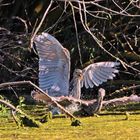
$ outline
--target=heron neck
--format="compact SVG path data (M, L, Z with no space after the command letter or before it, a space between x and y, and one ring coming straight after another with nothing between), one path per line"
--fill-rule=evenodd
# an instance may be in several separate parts
M81 93L81 88L80 79L76 78L75 78L73 82L72 96L77 99L80 99Z
M102 107L103 100L104 96L102 96L98 95L97 101L97 105L94 111L95 113L99 113Z

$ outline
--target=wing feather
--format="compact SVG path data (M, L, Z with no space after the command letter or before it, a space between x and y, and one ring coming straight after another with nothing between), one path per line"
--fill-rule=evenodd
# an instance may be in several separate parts
M87 76L86 75L84 82L86 88L88 88L89 87L88 80Z
M107 80L105 75L103 74L105 73L100 70L96 72L96 75L101 79L102 79L103 82L106 82Z
M90 65L83 69L83 80L80 82L84 84L82 85L85 85L86 88L90 88L88 87L92 88L94 85L98 86L104 82L105 82L109 79L113 79L119 71L117 70L117 66L121 65L120 64L119 62L101 62L97 63L91 64Z
M93 76L93 83L97 86L99 86L100 82L97 76L96 75L95 73Z
M86 78L88 85L86 88L90 88L89 87L93 88L94 84L93 86L92 75L91 69L90 71L89 69L89 73Z
M70 71L70 56L69 51L60 44L54 37L47 33L43 33L40 35L36 36L34 40L39 57L39 86L45 91L47 90L49 94L49 95L54 96L68 95Z
M86 76L87 78L89 74L90 76L91 81L92 79L92 87L90 82L89 88L90 86L91 88L95 85L98 86L100 82L99 78L94 74L92 74L96 72L94 68L91 70L92 69L89 70L87 75Z

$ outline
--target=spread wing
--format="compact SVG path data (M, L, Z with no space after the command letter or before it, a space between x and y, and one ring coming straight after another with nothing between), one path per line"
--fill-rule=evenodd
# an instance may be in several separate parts
M113 79L116 75L114 75L120 71L117 70L117 66L121 64L118 62L100 62L98 63L90 64L90 65L83 69L83 79L81 83L81 86L85 85L86 88L90 88L88 87L92 88L94 85L98 86L104 82L105 82L109 79Z
M70 66L70 56L69 51L60 44L54 37L47 33L43 33L40 35L36 36L34 40L39 57L39 87L45 91L47 90L50 96L57 96L68 95L69 84Z

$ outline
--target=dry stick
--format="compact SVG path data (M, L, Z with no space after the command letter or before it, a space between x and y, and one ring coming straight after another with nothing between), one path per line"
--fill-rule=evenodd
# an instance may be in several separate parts
M137 69L129 65L120 59L121 58L116 57L104 48L96 36L94 35L93 34L87 24L88 23L84 23L83 16L81 10L82 12L81 8L82 10L80 3L78 3L79 7L79 11L80 17L81 22L84 28L87 32L88 33L89 33L96 42L101 49L102 49L108 54L112 57L119 61L124 67L124 68L128 67L134 70L135 71L140 72L140 70ZM82 3L83 5L83 7L85 10L86 11L86 7L84 2ZM86 12L85 14L86 17Z
M13 111L20 113L20 114L25 116L28 120L30 119L36 124L34 125L41 126L41 123L37 121L33 121L35 120L29 116L21 110L17 108L8 102L4 100L0 99L0 103L5 105L12 110L12 114L13 118L17 125L18 125L18 121L16 119Z
M74 25L75 27L76 37L78 50L80 59L80 63L82 67L83 66L82 59L80 46L79 41L78 32L76 20L73 6L71 2L68 3L72 6L71 7L73 16Z
M19 112L18 113L26 115L24 112L21 112L23 111L17 108L13 105L4 100L0 99L0 103L5 105L12 110L12 115L16 123L17 123L17 119L16 121L14 114L13 113L13 111Z
M88 5L92 4L90 5L94 5L102 9L112 13L113 14L122 15L123 16L134 17L139 18L140 16L140 15L136 15L128 13L125 11L127 7L124 9L122 10L124 11L119 12L115 10L108 8L99 4L98 2L103 1L105 0L101 0L89 1L84 1L80 0L82 1L78 0L56 0L59 1L73 2L77 2L79 4L83 4L83 2L86 6L88 3Z
M18 123L14 115L13 110L17 112L21 113L21 110L17 109L16 107L4 100L1 100L0 98L0 103L5 105L11 109L12 110L12 114L13 118L17 125L18 125Z
M53 1L54 0L51 0L49 5L44 14L39 24L36 29L31 38L30 46L32 49L33 41L34 39L42 24L43 24L43 20L44 21L47 14L52 5Z
M125 97L110 99L112 100L103 101L103 107L107 107L108 105L113 107L115 104L115 107L122 105L125 105L131 103L140 103L140 97L136 95L129 95L131 96L126 97L128 96L123 96Z
M140 88L140 85L134 85L136 86L125 87L121 88L123 89L117 90L114 92L109 95L113 95L117 93L117 94L121 92L127 91L133 89Z
M12 86L23 85L28 84L32 86L46 96L50 101L51 102L55 105L60 109L67 115L71 118L76 119L76 117L74 116L63 107L58 103L54 100L53 99L52 97L51 97L45 92L33 83L30 81L20 81L16 82L8 82L0 84L0 88L2 88Z
M114 10L101 5L92 1L90 2L85 2L85 5L87 3L92 4L100 8L108 11L109 12L111 12L115 14L124 16L133 17L140 17L140 15L135 15L128 13L127 14L122 12L119 12Z
M23 23L25 27L25 33L28 34L28 26L26 22L27 21L17 16L13 16L12 19L17 19Z
M13 0L13 1L8 3L0 4L0 7L8 6L14 4L15 2L15 0ZM1 0L0 2L2 2Z
M16 107L4 100L0 99L0 103L4 104L5 105L11 109L20 113L22 111L16 108Z

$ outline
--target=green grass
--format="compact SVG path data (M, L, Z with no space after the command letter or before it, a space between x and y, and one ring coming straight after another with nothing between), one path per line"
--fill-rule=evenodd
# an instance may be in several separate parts
M125 115L103 115L103 116L96 118L98 117L91 117L79 118L82 123L82 125L77 127L71 126L70 127L71 122L69 118L59 118L53 119L43 125L43 127L39 128L32 128L28 127L22 128L17 128L16 124L13 122L11 118L7 119L6 117L0 117L0 140L52 140L140 140L140 115L131 115L129 116L129 120L125 120Z

